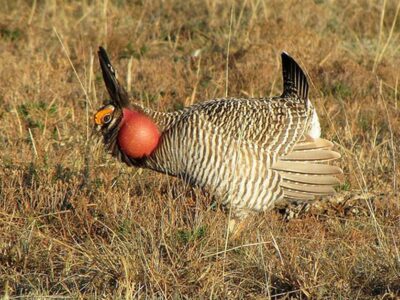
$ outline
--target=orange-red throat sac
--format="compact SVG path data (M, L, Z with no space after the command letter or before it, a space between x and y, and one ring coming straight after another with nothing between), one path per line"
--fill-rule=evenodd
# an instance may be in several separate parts
M156 149L160 138L160 132L153 120L142 113L124 108L122 122L118 135L118 143L122 151L130 157L138 159L148 156Z

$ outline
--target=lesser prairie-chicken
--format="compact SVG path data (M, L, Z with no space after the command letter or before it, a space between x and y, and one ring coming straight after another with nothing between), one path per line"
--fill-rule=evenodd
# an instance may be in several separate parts
M283 86L283 95L270 98L246 99L240 98L216 99L203 102L172 112L157 112L130 101L127 93L117 80L115 72L104 49L100 48L98 54L105 83L111 99L109 103L99 109L94 117L96 125L103 135L104 144L111 154L128 165L146 168L178 177L191 184L205 188L220 199L225 204L230 206L235 216L241 218L253 212L265 211L284 201L299 201L310 202L317 197L331 194L335 191L333 186L339 183L337 176L343 172L339 167L326 163L341 156L332 150L333 144L329 141L320 137L321 131L318 117L316 111L308 97L308 84L306 76L297 63L286 53L282 52Z

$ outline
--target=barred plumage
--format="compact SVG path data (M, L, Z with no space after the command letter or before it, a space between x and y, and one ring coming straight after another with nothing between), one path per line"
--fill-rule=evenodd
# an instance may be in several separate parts
M101 48L99 52L100 62L107 88L111 97L111 103L100 109L96 116L107 108L113 107L112 121L106 124L96 121L101 128L104 138L104 142L112 154L128 164L148 168L179 177L191 184L206 188L219 197L224 204L231 205L236 216L244 216L251 212L263 211L271 208L279 201L292 200L311 201L316 196L334 193L333 186L340 181L335 177L342 172L340 168L329 165L325 162L341 157L338 153L331 150L334 145L330 142L320 138L320 129L318 117L314 108L308 98L308 86L306 77L301 69L293 59L285 53L282 53L284 88L282 96L270 98L250 99L218 99L200 103L171 113L156 112L129 102L127 94L119 84L105 51ZM161 132L159 143L150 155L142 157L130 157L121 150L117 138L122 121L123 111L126 107L145 115L153 120Z

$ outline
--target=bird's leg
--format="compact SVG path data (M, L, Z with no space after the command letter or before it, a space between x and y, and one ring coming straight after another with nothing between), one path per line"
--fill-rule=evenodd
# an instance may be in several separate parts
M240 211L235 213L228 223L228 231L230 239L235 239L239 238L242 232L246 227L249 222L250 218L249 220L248 216L251 215L249 210L241 210Z
M228 223L228 232L230 236L233 234L236 228L238 223L236 218L231 218Z

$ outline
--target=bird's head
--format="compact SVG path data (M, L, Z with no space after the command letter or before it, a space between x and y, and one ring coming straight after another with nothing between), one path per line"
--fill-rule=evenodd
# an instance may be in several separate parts
M118 130L118 126L122 118L122 110L119 108L111 104L107 104L103 106L94 114L94 119L95 125L99 131L100 129L103 134L106 134L111 131L115 129Z
M111 64L104 48L100 47L98 54L104 80L111 99L108 103L100 108L94 115L94 122L96 127L102 133L106 147L110 150L113 155L118 156L126 162L131 158L135 160L139 160L149 156L157 147L160 137L160 133L158 128L154 121L138 106L134 105L130 105L128 95L124 88L120 85L116 77L114 69Z

